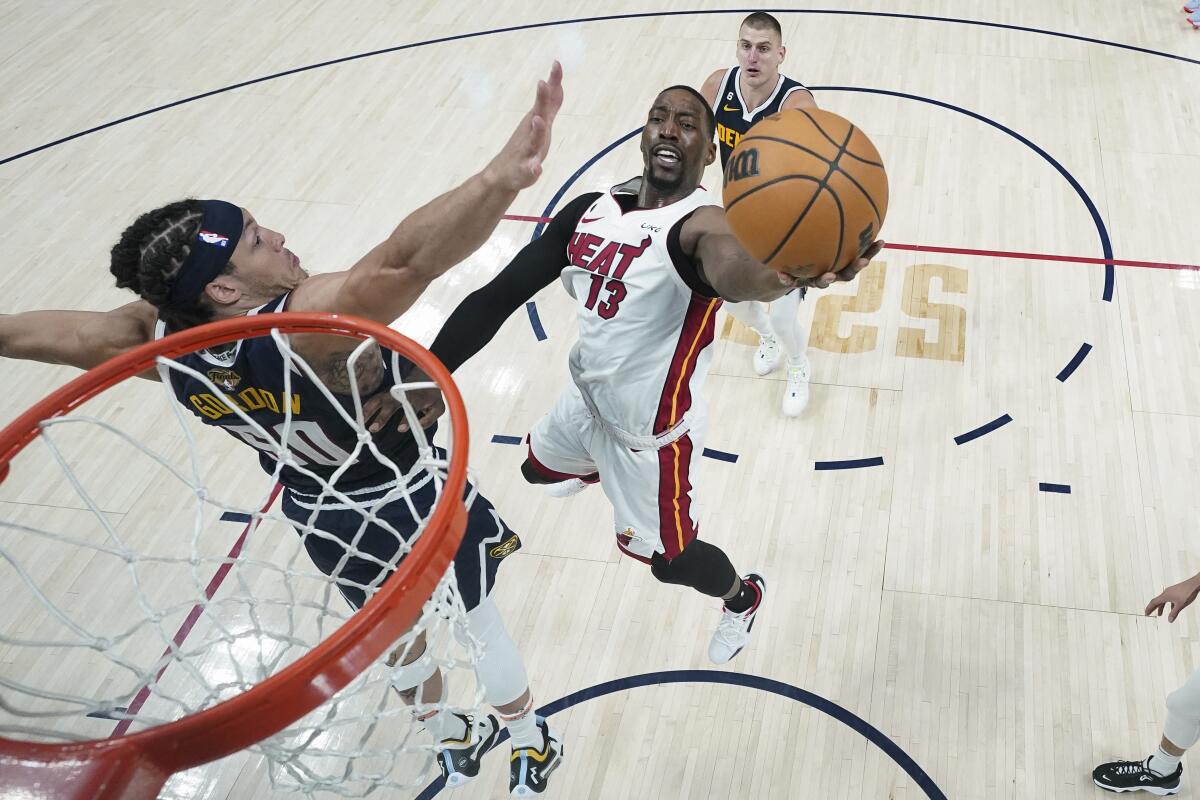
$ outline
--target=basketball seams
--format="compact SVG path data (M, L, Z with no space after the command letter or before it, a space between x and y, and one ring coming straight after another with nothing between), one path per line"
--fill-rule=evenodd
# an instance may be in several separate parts
M805 115L820 134L834 146L838 146L837 142L823 129L812 115L806 109L796 109ZM826 159L789 140L760 135L743 138L752 138L770 139L785 143L806 151L828 163ZM845 154L862 163L881 168L885 168L882 163L858 156L852 151L847 150ZM851 135L856 128L851 123L850 128Z
M829 189L828 182L835 172L839 172L838 163L854 132L854 128L851 125L845 140L840 146L832 162L827 162L829 166L827 173L820 181L817 188L809 202L790 228L763 263L768 264L782 249L787 243L813 206L823 190L829 192L834 195L841 215L841 202L836 200L836 193ZM840 258L841 244L841 239L844 234L844 218L839 229L838 246L838 252ZM822 134L828 137L822 130ZM807 112L801 111L808 116Z
M827 140L836 147L838 146L837 141L826 132L808 110L804 109L798 109L804 114L820 134ZM851 124L851 132L853 131L853 127Z
M857 155L852 151L847 151L846 155L861 163L871 166L874 166L884 170L884 166L882 163L863 158Z
M834 163L831 159L820 154L800 144L785 138L759 134L761 135L747 136L739 140L739 143L762 140L775 142L789 146L800 150L812 156L820 161L827 167Z
M874 199L857 180L852 174L840 168L839 165L837 172L851 182L865 198L869 203L876 218L877 224L882 225L882 218L877 205ZM853 133L855 127L851 126L851 136ZM846 155L853 155L848 150Z
M827 166L836 163L804 146L783 138L763 135L743 137L742 141L750 141L759 140L775 142L793 147L819 160ZM856 187L865 194L879 220L879 214L878 209L870 196L850 173L844 170L838 164L837 171L854 183ZM883 164L856 156L851 150L846 150L844 154L862 163L883 169ZM856 128L852 125L850 131L851 137Z
M742 137L741 142L758 141L767 141L774 142L795 148L822 162L827 166L834 165L837 172L846 177L864 196L871 206L878 223L882 224L882 219L877 206L873 198L850 173L841 168L839 164L804 146L784 138L764 135ZM847 149L836 157L840 160L841 155L849 156L862 163L884 169L881 163L862 158ZM852 138L857 127L850 125L850 137ZM732 208L732 202L727 208Z
M784 181L793 180L802 180L809 181L820 184L820 179L809 175L796 174L792 173L775 178L763 183L748 190L740 195L728 204L725 208L726 213L732 210L735 205L748 196L768 187L772 186Z
M845 215L844 210L837 193L830 188L828 191L835 204L838 211L839 221L839 235L837 239L838 244L833 262L833 270L838 272L845 235Z

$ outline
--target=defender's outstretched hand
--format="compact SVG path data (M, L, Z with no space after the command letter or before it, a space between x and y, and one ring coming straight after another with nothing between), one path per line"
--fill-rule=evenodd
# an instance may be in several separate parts
M487 170L498 183L514 191L519 191L534 184L542 172L542 163L549 149L553 123L563 102L562 73L561 65L554 61L547 81L539 81L533 106L521 121L505 146L489 165Z
M1200 592L1200 574L1169 587L1150 601L1145 610L1147 616L1156 615L1161 617L1169 604L1168 622L1174 622L1180 612L1194 601Z

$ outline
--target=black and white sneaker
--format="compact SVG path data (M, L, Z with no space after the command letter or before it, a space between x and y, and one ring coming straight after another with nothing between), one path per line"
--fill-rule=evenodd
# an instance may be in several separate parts
M437 761L447 788L460 786L474 779L478 774L482 756L495 744L500 728L498 721L495 716L489 715L476 722L469 716L454 714L466 723L466 733L462 739L445 739L440 742L437 752Z
M513 797L529 797L545 791L551 773L560 765L564 750L561 743L544 718L537 717L537 725L543 736L543 745L540 750L532 747L513 749L510 762L510 792Z
M1181 788L1182 764L1170 775L1162 775L1149 769L1149 757L1144 761L1118 761L1101 764L1093 770L1093 783L1106 790L1117 793L1143 791L1160 796L1175 795Z

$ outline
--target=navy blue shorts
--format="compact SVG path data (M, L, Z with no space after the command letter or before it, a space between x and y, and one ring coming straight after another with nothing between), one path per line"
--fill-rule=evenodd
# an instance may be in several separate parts
M363 587L380 586L402 559L397 535L379 524L369 522L363 530L364 516L361 510L337 506L336 498L326 498L314 519L313 498L284 489L282 511L299 528L310 524L335 538L309 534L304 540L305 547L315 565L326 575L337 573L339 591L353 607L360 608L369 596ZM492 590L500 562L521 547L521 540L504 522L489 501L481 495L477 495L468 510L468 519L464 536L454 560L458 589L468 611L479 604ZM429 480L409 493L417 520L402 496L374 510L376 516L385 521L407 541L416 530L418 519L429 517L436 498L433 481ZM342 542L353 542L361 531L356 548L385 562L386 566L358 556L346 558L347 548ZM373 492L354 493L354 500L367 506L387 493L385 489ZM337 567L344 557L347 563Z

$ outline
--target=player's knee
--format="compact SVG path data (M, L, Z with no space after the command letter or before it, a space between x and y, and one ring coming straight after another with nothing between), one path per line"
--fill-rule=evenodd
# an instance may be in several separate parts
M1200 670L1196 670L1189 678L1185 684L1169 694L1167 698L1167 708L1170 713L1194 722L1200 722Z
M509 705L528 691L529 683L522 657L506 628L498 610L489 596L467 613L467 631L455 631L457 638L466 633L479 644L480 654L475 665L475 670L490 705L497 706Z
M660 553L654 553L651 559L650 569L654 578L660 582L670 584L680 584L684 582L680 577L678 567L673 567L672 562L667 559Z
M717 547L699 539L694 539L677 555L669 560L658 552L651 558L651 572L660 582L687 586L707 595L716 597L725 595L737 581L738 575L724 552Z
M392 684L405 700L405 702L414 702L418 688L435 675L438 670L437 664L429 655L422 640L418 646L401 646L388 657L388 664L391 669L390 679Z
M528 483L537 485L555 483L554 479L548 477L537 471L530 460L526 459L521 465L521 472L523 476Z

